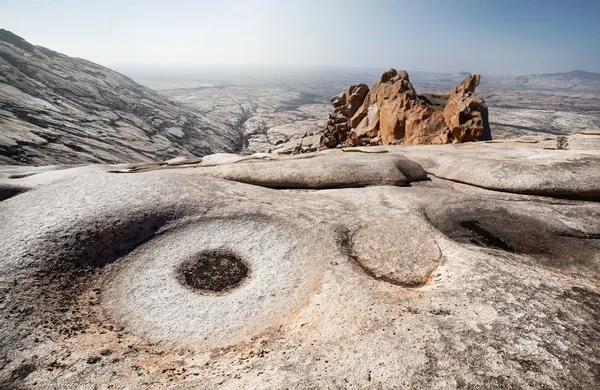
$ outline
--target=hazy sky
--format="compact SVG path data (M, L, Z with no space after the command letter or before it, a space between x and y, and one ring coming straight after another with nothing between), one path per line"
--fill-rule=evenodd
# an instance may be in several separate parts
M387 68L392 67L418 71L449 72L465 71L501 75L570 71L576 69L600 72L600 0L476 1L450 1L302 0L129 1L59 1L2 0L0 4L0 28L5 28L33 43L73 56L84 58L110 67L153 66L242 65L304 65Z

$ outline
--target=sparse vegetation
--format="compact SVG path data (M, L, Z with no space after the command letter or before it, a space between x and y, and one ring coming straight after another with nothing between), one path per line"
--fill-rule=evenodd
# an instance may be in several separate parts
M560 150L564 150L568 149L568 140L566 136L558 136L556 139L556 149Z
M101 361L101 357L99 356L92 356L87 359L87 363L90 364L95 364Z

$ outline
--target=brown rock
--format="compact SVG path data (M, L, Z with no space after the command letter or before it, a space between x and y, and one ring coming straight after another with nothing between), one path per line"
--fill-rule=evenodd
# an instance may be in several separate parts
M345 146L355 147L358 146L363 146L363 143L358 138L355 132L353 131L351 131L348 136L348 138L344 145Z
M379 130L379 121L380 119L378 102L369 107L367 114L368 125L367 130L367 136L372 137L376 137Z
M443 112L446 125L449 129L451 135L451 139L455 142L465 142L472 141L479 138L484 133L484 119L482 113L483 109L487 118L487 107L484 101L481 97L475 95L474 92L480 81L480 75L473 75L468 77L457 87L451 92Z
M358 127L351 132L360 141L361 145L366 145L373 144L373 138L378 136L379 126L379 108L377 102L368 108L367 114L358 126Z
M471 75L465 78L458 87L455 88L453 92L455 92L458 94L474 93L477 86L479 85L481 76L478 74L474 74L476 75Z
M346 105L344 105L339 107L338 107L334 109L334 113L339 114L345 117L348 117L348 109Z
M408 73L404 70L400 70L402 71L399 71L396 77L396 78L401 80L410 81L409 78Z
M380 106L380 113L379 134L383 144L391 144L400 143L405 135L405 127L407 116L411 108L418 103L418 97L411 83L403 78L394 78L387 83L380 85L376 100Z
M336 124L347 123L348 121L347 117L341 116L342 115L338 116L337 116L331 119L331 123Z
M360 84L355 86L351 86L347 93L347 101L350 102L360 101L362 103L364 100L369 91L368 85L364 84Z
M348 126L347 123L342 123L340 124L336 124L334 127L335 132L338 133L344 133L348 130Z
M356 128L367 114L366 110L360 109L355 113L355 114L348 122L350 127L352 128ZM362 109L362 104L361 107Z
M466 78L450 94L424 94L419 96L411 83L407 71L390 69L383 73L379 80L370 90L363 84L351 86L345 93L347 105L339 106L335 109L340 115L343 107L343 119L330 119L329 125L335 125L334 133L338 142L346 142L346 145L366 144L438 144L454 142L467 142L483 138L491 139L487 117L487 107L483 99L474 93L480 81L480 75L473 75ZM340 133L347 132L345 136Z
M368 130L368 119L366 116L355 129L350 133L350 137L355 137L359 139L361 138L365 138Z
M389 69L383 73L379 80L379 83L385 83L390 80L398 74L398 72L394 69Z
M352 117L358 112L362 105L362 101L353 101L346 105L347 111L349 117Z
M333 137L328 137L323 140L323 145L328 148L335 148L337 145L337 140Z
M402 115L404 105L402 99L384 100L379 111L379 134L383 144L391 144L401 140L404 136L405 124L405 119L403 113Z
M435 110L426 104L422 104L414 107L407 115L405 127L405 131L404 144L441 144L448 143L448 132L445 123L443 113Z
M371 105L375 100L373 96L373 89L366 95L366 96L362 102L362 104L359 108L355 110L350 119L349 124L351 128L356 128L367 114L368 109ZM380 83L376 83L373 88L376 88Z
M346 93L344 92L341 93L335 96L331 99L331 101L334 107L338 107L343 106L346 104Z

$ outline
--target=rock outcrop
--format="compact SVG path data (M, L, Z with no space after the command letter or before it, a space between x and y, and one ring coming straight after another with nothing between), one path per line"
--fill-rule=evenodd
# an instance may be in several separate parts
M339 145L348 146L403 144L438 144L467 142L475 140L491 140L491 133L489 128L487 107L483 99L474 93L480 81L480 75L470 75L458 86L448 94L418 95L410 81L407 72L390 69L382 74L378 82L369 90L365 84L351 86L348 91L338 94L331 100L335 110L329 117L324 134L323 145L329 149Z

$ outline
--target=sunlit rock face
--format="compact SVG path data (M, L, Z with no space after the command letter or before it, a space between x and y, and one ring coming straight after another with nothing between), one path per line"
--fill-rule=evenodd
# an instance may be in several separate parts
M152 164L32 167L2 167L0 179L0 388L25 388L141 388L149 386L190 389L293 388L503 388L599 388L600 238L600 134L592 132L568 136L568 149L556 149L556 138L532 137L512 140L445 145L383 146L330 150L296 156L215 154L201 158L179 158Z
M491 134L488 121L487 106L482 98L475 94L475 89L479 84L481 75L470 75L448 94L430 94L418 95L410 81L407 72L390 69L383 73L378 82L370 89L364 84L353 86L347 91L332 98L334 110L330 115L322 141L323 146L332 148L338 145L349 146L402 144L437 144L469 142L475 140L491 140Z

